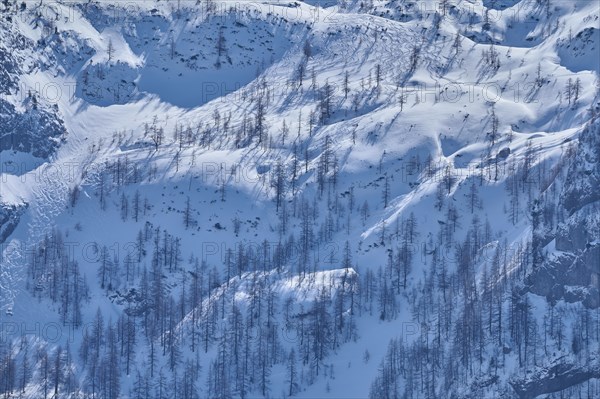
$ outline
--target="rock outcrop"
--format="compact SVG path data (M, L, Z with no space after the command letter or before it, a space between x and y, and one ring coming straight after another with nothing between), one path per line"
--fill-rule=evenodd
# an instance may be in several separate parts
M552 231L556 252L548 258L528 276L527 281L530 291L536 294L545 296L553 302L563 299L568 302L581 302L588 308L600 308L600 228L600 157L600 119L596 119L581 133L578 147L568 170L559 205L567 213L567 218Z

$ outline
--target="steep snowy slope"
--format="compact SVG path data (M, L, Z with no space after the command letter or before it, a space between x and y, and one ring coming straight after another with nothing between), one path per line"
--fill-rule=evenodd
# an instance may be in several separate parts
M0 27L1 136L0 239L3 243L0 279L0 390L10 396L95 398L296 397L557 397L600 394L600 305L598 285L598 147L600 8L594 1L268 1L257 3L218 1L146 1L123 3L104 1L3 3Z

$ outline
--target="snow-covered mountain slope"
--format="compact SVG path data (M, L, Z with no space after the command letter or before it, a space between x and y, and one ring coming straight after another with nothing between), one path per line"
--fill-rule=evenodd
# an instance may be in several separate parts
M520 0L502 1L268 1L252 3L228 1L51 2L8 2L1 3L0 39L0 240L2 247L0 278L0 390L9 397L45 398L350 397L480 398L593 397L600 394L599 202L600 8L595 1Z

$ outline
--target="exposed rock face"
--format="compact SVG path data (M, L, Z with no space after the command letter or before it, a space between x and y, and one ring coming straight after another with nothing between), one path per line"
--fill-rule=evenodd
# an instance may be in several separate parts
M39 158L46 158L60 145L60 138L66 134L64 124L58 113L58 109L54 106L38 104L35 93L24 93L19 83L21 75L41 67L34 60L28 59L26 55L35 44L14 31L8 23L0 20L0 35L3 39L0 43L0 151L13 150L30 153ZM21 102L25 105L26 111L22 112L16 109L15 105Z
M19 56L19 50L23 50L31 46L23 36L14 32L9 29L9 25L6 21L0 20L0 33L2 36L2 41L0 41L0 95L8 95L18 87L17 77L20 72L19 66L23 64L23 60Z
M16 227L19 221L21 216L25 210L27 206L26 205L18 206L14 205L0 204L0 244L5 242L8 237L13 231Z
M16 65L8 50L0 46L0 60L2 60L2 63L0 63L0 95L8 95L10 92L10 90L16 88L11 75L16 68Z
M33 89L31 93L25 92L21 79L23 75L44 67L39 62L31 57L32 49L36 44L21 35L8 20L0 19L0 160L2 156L2 151L18 151L28 153L38 158L47 159L58 147L66 134L66 129L56 106L40 104ZM4 243L17 226L22 215L27 208L27 204L12 204L0 203L0 243Z
M568 177L561 199L564 207L571 215L586 205L600 200L600 120L596 118L596 121L583 131L580 136L578 149L573 162L569 168Z
M527 282L531 292L545 296L552 301L564 300L568 302L581 302L588 308L600 308L599 278L600 274L600 211L600 120L597 120L581 133L579 145L568 170L567 178L561 196L561 205L569 216L551 232L550 237L555 239L555 249L562 252L546 261L528 276ZM548 231L536 231L538 235L543 233L548 237Z
M563 251L581 251L585 249L587 240L587 220L581 218L579 213L575 213L568 221L569 223L560 224L556 233L556 249Z
M510 384L521 399L532 399L540 395L560 391L572 386L583 382L591 378L596 378L600 377L600 366L597 362L589 364L585 366L579 366L564 359L558 359L555 363L549 367L539 369L528 375L522 378L514 379L509 382Z
M46 158L54 152L59 145L66 132L63 122L56 113L53 113L45 109L30 109L23 113L16 112L14 105L0 99L0 151L9 150L13 150L30 153L34 156L40 158Z
M498 161L506 160L510 154L511 151L509 147L505 147L499 151L496 157Z

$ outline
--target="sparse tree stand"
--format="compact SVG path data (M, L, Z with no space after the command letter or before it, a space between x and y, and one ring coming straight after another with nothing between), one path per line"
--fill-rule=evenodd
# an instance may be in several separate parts
M176 54L176 46L175 39L172 35L170 38L169 45L170 57L172 61L175 58Z
M190 201L190 197L188 196L186 200L186 202L184 212L184 225L187 230L190 226L192 222L191 207Z
M461 42L462 42L460 33L458 32L457 31L453 44L452 48L453 47L455 51L455 57L460 52L461 48Z
M290 130L285 120L284 120L282 124L281 131L281 145L284 146L285 146L285 141L288 135Z
M490 142L490 152L491 154L491 149L499 138L499 121L497 116L496 115L494 106L492 106L490 118L490 130L488 133L488 138Z
M297 389L297 384L296 355L295 350L292 348L289 355L287 368L288 370L288 382L289 386L288 393L289 396L293 396Z
M478 193L477 186L474 181L470 184L469 193L467 194L470 210L472 215L474 212L474 210L480 207L480 201Z
M109 39L107 50L108 60L109 62L112 61L113 56L115 51L112 39Z
M389 178L386 173L386 175L384 179L384 185L382 194L382 198L384 206L384 208L387 208L389 204L390 193L390 189Z
M542 77L541 72L541 65L542 64L538 63L536 71L536 77L535 82L536 80L536 86L539 87L537 88L542 87L544 80Z
M156 126L152 126L151 129L151 138L154 143L155 147L155 151L158 151L159 147L162 143L164 136L164 131L162 127L158 128Z
M217 53L217 60L215 64L216 68L220 68L221 64L221 57L223 57L226 53L227 52L226 47L226 42L225 38L223 34L223 29L219 30L219 35L217 39L215 48Z
M272 185L275 189L276 210L278 213L284 199L285 181L285 170L281 161L279 159L275 168L274 175L272 178Z
M333 94L333 89L331 85L330 85L327 80L325 84L322 88L320 92L320 101L319 105L320 109L319 122L323 124L330 118L331 114L331 105Z
M266 106L265 101L262 96L258 95L255 111L255 133L258 137L258 144L263 144L264 136L266 132L266 126L265 122L266 116Z
M348 96L349 91L350 93L349 82L349 73L346 71L345 70L343 84L344 98L345 100Z
M375 71L376 87L379 88L382 80L382 73L381 64L377 63L375 67Z

